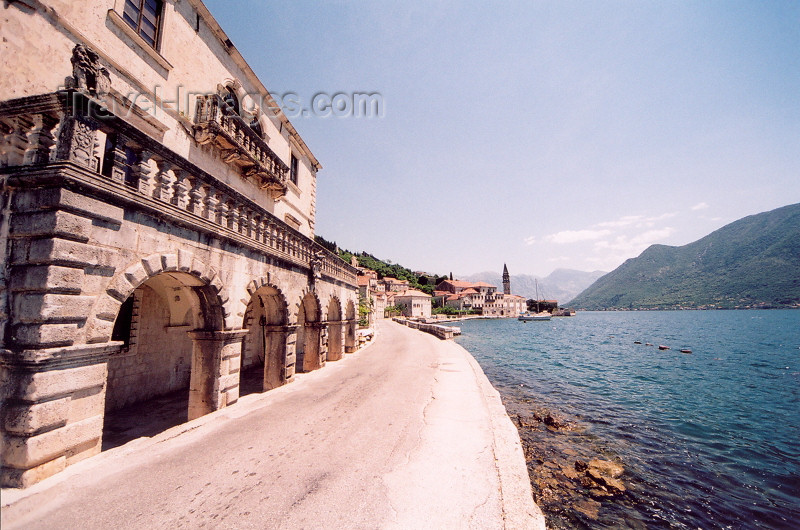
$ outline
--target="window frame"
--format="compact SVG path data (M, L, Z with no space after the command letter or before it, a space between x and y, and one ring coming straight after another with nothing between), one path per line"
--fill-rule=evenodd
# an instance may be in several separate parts
M121 17L131 30L149 46L153 49L157 51L159 50L161 39L164 4L163 0L152 0L156 3L156 8L154 28L154 37L152 45L148 40L150 37L142 32L142 22L145 17L145 6L148 0L124 0ZM137 10L138 18L135 26L131 23L132 19L126 11L129 3ZM138 3L138 8L134 5Z
M290 158L290 180L295 186L299 186L299 158L294 155L294 153L291 153Z

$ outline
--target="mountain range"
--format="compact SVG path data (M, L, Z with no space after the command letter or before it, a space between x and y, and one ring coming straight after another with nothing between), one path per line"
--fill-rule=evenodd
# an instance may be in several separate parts
M512 293L531 299L536 297L536 287L535 280L538 281L539 298L559 301L559 305L563 307L578 294L606 273L602 271L587 272L569 269L557 269L544 278L523 274L510 276ZM458 278L466 281L477 282L481 281L497 286L502 293L502 276L501 272L488 271Z
M574 299L570 305L580 309L598 310L607 309L800 307L800 204L794 204L763 213L749 216L729 224L694 242L683 246L652 245L636 258L629 259L615 270L600 278Z

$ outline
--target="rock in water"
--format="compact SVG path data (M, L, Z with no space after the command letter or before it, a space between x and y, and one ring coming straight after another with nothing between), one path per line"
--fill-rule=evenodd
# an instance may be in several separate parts
M597 459L592 459L588 464L588 468L593 468L597 470L602 474L614 478L621 476L624 471L624 467L620 464L615 462Z
M587 465L582 462L580 467L586 466L585 470L585 474L604 491L612 495L626 491L624 484L617 478L625 471L621 464L605 460L593 459ZM576 463L576 469L580 471L577 461Z

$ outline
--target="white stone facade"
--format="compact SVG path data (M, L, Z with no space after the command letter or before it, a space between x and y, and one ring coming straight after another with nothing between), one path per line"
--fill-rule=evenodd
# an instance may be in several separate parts
M408 290L396 293L394 297L394 304L403 307L403 315L412 318L427 318L431 317L431 296L423 292L416 290Z
M123 0L81 1L7 1L0 12L0 68L13 74L0 76L0 176L3 186L3 213L0 219L0 247L4 261L0 277L0 425L3 485L25 487L99 451L107 414L127 404L181 389L187 391L189 420L238 401L242 370L261 369L264 390L292 381L296 371L314 370L356 348L357 271L313 242L318 162L283 114L267 110L272 98L199 0L172 0L161 3L154 46L125 20L127 5Z

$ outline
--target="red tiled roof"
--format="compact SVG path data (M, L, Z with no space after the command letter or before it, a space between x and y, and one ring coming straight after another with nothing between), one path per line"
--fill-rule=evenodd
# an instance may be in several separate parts
M409 289L404 291L395 293L395 297L423 297L430 298L430 295L421 291L413 289Z

